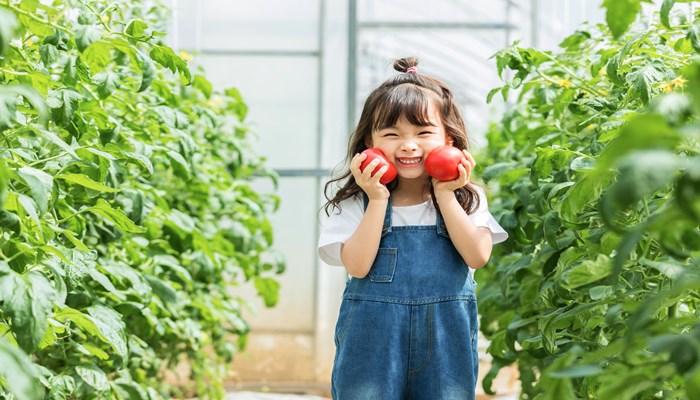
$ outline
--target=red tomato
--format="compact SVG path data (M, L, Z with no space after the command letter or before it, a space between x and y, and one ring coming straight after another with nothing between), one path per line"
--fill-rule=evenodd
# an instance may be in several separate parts
M434 149L428 156L425 161L425 168L430 176L441 181L451 181L457 179L459 176L458 166L464 156L462 151L452 146L446 145Z
M368 148L361 153L367 155L367 156L360 166L360 170L363 171L369 163L373 161L376 157L380 160L379 164L375 168L372 172L372 176L382 167L386 165L388 169L380 179L380 183L385 184L389 183L396 177L397 173L395 166L387 160L383 153L379 149L373 148Z

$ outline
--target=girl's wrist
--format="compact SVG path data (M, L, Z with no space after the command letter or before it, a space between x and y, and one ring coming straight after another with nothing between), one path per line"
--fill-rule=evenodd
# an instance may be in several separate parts
M435 196L436 202L440 205L442 205L453 200L456 201L456 197L453 191L435 191Z
M388 205L389 198L369 198L369 204L386 205Z

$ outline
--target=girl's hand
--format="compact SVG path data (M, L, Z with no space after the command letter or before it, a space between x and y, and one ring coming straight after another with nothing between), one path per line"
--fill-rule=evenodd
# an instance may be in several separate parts
M386 186L379 182L380 179L388 169L387 165L379 169L372 177L372 172L379 163L379 159L375 159L366 166L363 172L360 170L360 166L367 156L366 154L361 154L357 153L352 159L350 165L350 170L355 179L356 182L367 195L370 200L382 200L389 199L390 194Z
M439 181L436 179L432 179L432 181L436 197L443 193L448 193L453 195L454 191L466 185L470 182L470 177L476 163L472 155L466 150L462 150L464 156L458 166L459 173L459 177L452 181Z

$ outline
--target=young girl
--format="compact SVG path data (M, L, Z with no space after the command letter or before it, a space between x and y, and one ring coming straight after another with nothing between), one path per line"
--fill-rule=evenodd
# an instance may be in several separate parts
M467 150L468 138L463 120L450 90L441 82L418 73L416 58L404 58L394 62L394 68L401 73L375 89L366 100L358 126L350 139L348 157L350 170L326 184L326 212L329 216L322 229L318 249L321 259L328 264L344 266L350 276L345 289L335 332L336 352L332 377L332 397L339 400L406 399L474 399L478 367L477 340L477 311L472 270L484 266L490 257L492 245L506 239L507 235L489 213L483 190L469 181L476 162ZM458 178L444 183L429 177L423 162L432 150L445 144L464 150ZM384 166L372 175L378 161L373 161L362 171L359 167L366 156L359 153L370 147L378 148L397 169L397 178L385 186L378 181L388 168ZM343 184L331 199L328 194L334 183Z

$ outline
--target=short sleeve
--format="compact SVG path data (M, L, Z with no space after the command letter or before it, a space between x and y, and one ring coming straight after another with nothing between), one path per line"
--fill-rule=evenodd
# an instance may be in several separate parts
M470 217L472 221L476 226L485 227L490 230L493 244L504 242L508 238L508 234L500 225L490 213L488 210L488 205L486 195L483 189L477 186L477 191L479 195L480 203L478 208Z
M340 255L341 249L341 244L345 243L355 231L360 223L364 212L362 200L354 197L340 202L340 209L337 208L333 210L328 218L321 222L321 227L317 249L320 259L327 264L337 266L343 266Z

